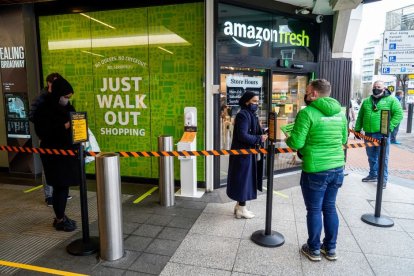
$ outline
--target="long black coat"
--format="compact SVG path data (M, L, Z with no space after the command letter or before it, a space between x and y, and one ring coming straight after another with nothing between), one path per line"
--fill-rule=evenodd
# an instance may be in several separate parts
M227 195L233 200L241 202L251 200L257 198L257 189L262 190L262 181L263 157L258 163L256 155L241 155L237 156L231 155L229 161L229 166L227 184ZM258 122L257 116L252 112L243 107L236 116L231 149L249 149L254 148L261 144L261 140L262 130Z
M70 117L69 112L74 112L75 110L73 106L69 103L65 106L58 105L59 95L52 95L53 91L45 97L45 101L40 104L37 109L34 117L35 131L41 141L39 146L42 148L57 149L76 149L71 142L71 134L70 129L65 129L65 123L70 121ZM57 155L42 154L41 157L47 184L51 186L76 186L80 184L80 166L77 157Z

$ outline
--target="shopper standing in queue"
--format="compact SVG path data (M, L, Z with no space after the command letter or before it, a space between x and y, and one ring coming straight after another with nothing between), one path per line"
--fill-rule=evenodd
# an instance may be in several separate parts
M347 141L348 134L346 117L341 111L341 106L338 101L330 97L331 85L327 80L319 79L313 81L307 86L305 99L310 104L297 114L294 126L290 136L285 141L290 148L300 151L303 162L300 183L307 212L307 222L308 238L307 243L302 246L301 252L312 261L321 261L321 253L329 260L337 260L336 246L339 224L335 203L338 190L342 185L344 177L344 153L343 146ZM325 236L321 244L321 235L322 227L324 227Z
M48 94L52 92L52 84L54 80L61 77L60 73L55 72L50 74L46 77L46 86L41 90L40 94L33 102L30 107L29 118L31 122L35 123L35 115L39 105L40 105L45 101ZM45 202L47 206L53 206L53 187L47 184L46 180L44 176L44 172L42 170L42 181L44 190ZM68 195L68 199L72 199L72 196Z
M255 216L252 212L247 209L246 205L246 201L257 198L257 189L261 190L262 186L262 176L263 160L257 161L258 155L230 155L227 185L227 195L232 199L237 201L234 212L237 218L244 218L249 219ZM236 116L231 149L248 149L257 147L267 140L268 135L264 134L256 114L259 102L259 97L255 92L247 91L242 96L239 101L241 109Z
M46 95L45 101L38 105L35 115L34 121L36 133L41 141L40 146L42 148L54 149L75 150L71 140L70 125L70 113L75 111L74 107L68 102L74 92L72 87L68 81L62 77L54 80L52 84L52 91ZM76 230L76 222L68 218L65 213L69 189L70 186L78 186L80 182L79 164L76 158L72 156L42 154L41 158L47 183L53 187L53 207L55 214L55 218L53 224L56 230L70 232Z
M401 105L399 101L396 97L391 96L391 92L385 88L383 81L379 80L374 82L372 91L372 95L364 100L359 111L355 127L356 132L364 131L365 136L371 137L379 140L383 136L380 131L381 125L381 110L390 110L390 120L389 124L390 132L393 132L395 127L400 123L403 118L403 113ZM378 182L379 159L380 147L366 147L366 152L368 157L369 169L369 175L361 180L363 182ZM389 149L390 139L389 136L386 145L386 149L384 169L384 173L383 188L386 188L388 176L388 169Z

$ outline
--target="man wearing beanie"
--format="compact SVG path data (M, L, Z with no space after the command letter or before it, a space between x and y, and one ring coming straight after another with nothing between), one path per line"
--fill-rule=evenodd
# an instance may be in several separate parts
M262 184L262 166L259 166L256 155L230 155L227 185L227 195L232 199L237 201L234 212L237 218L244 218L249 219L254 217L253 213L246 208L246 201L257 198L257 189L261 190ZM254 148L261 145L269 137L263 131L259 123L256 113L258 109L259 98L257 94L251 91L247 91L242 96L239 101L241 109L236 116L231 149L247 149Z
M75 150L71 140L70 125L70 112L75 112L74 107L68 102L73 93L73 88L67 80L62 77L54 80L52 84L52 92L47 94L44 101L37 108L34 119L35 129L37 135L41 141L40 148ZM80 182L80 176L77 159L71 156L55 155L46 155L42 154L41 158L47 183L53 187L53 207L55 214L55 218L53 224L56 230L70 232L76 230L76 222L68 218L65 213L66 206L69 190L69 186L78 186Z
M355 131L358 132L364 130L366 136L381 140L382 136L380 132L381 110L390 110L390 132L392 132L396 126L400 123L403 117L403 113L401 105L397 98L393 97L388 89L384 88L384 82L380 80L374 82L372 91L372 95L364 100L359 111L355 127ZM370 168L368 176L362 179L362 182L377 182L378 175L380 147L366 147L366 152L368 157L369 167ZM384 168L384 180L383 188L386 188L388 176L388 169L389 147L390 140L388 136L388 140L386 148L386 154Z

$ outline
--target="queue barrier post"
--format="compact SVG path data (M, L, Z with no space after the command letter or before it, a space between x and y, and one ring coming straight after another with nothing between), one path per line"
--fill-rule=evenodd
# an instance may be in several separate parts
M375 214L366 214L362 215L361 220L366 223L374 226L383 227L391 227L395 224L392 219L386 216L381 216L381 207L383 190L384 180L384 171L388 138L390 134L389 122L390 120L390 110L381 110L381 126L380 130L382 137L380 143L380 148L378 174L377 186L375 208Z
M99 242L97 237L90 237L89 234L88 208L87 197L87 192L85 172L85 155L84 146L81 144L79 144L78 153L78 157L80 168L81 181L80 186L80 201L81 207L82 229L82 239L78 239L70 243L66 248L67 252L72 255L79 256L85 256L93 254L97 252L99 247Z
M160 156L159 159L159 198L161 206L169 207L175 205L174 182L174 157L166 156ZM158 147L159 151L173 151L173 137L171 136L163 135L158 137Z
M411 133L412 129L413 119L413 110L414 105L413 103L409 103L411 104L408 104L408 112L406 133Z
M283 245L285 241L284 237L281 233L271 230L272 216L273 187L274 164L275 148L274 141L276 141L276 132L277 126L276 122L277 113L269 113L269 141L267 151L267 187L266 210L266 215L265 230L258 230L254 232L251 236L251 240L255 243L261 246L268 247L278 247Z
M122 222L122 198L121 187L120 164L119 154L113 153L101 153L96 156L96 170L97 192L98 215L100 246L100 258L104 260L111 261L117 260L123 257L124 253Z

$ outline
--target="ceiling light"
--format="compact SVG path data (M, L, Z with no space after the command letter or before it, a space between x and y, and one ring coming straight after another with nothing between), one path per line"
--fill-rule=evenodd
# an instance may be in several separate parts
M101 24L112 29L116 29L116 28L106 23L96 19L83 13L78 13L81 15L96 22Z
M304 8L299 8L301 9L296 9L295 12L297 14L306 15L310 13L310 11L308 9Z

